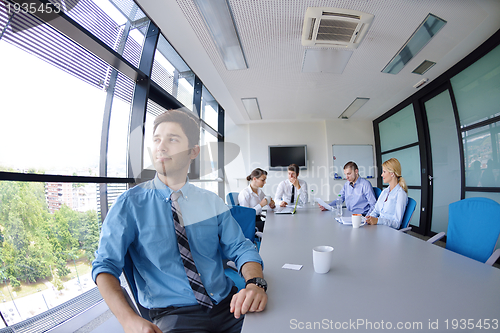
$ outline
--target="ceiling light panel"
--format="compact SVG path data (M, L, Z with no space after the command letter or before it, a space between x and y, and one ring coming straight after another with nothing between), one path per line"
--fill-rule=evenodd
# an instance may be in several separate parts
M340 50L336 49L319 48L317 49L305 49L303 64L302 68L302 72L322 72L327 73L342 74L348 62L352 55L353 51Z
M241 98L242 102L251 121L252 120L261 120L262 118L257 98Z
M348 119L365 104L371 98L363 98L357 97L344 111L339 117L341 119Z
M424 60L419 66L412 71L412 73L422 75L426 72L437 63L428 60Z
M203 18L206 25L222 59L227 70L239 70L248 68L247 63L241 45L239 36L237 32L231 11L227 0L193 0Z
M405 44L385 67L382 71L383 73L398 74L407 63L428 44L431 39L436 35L447 22L444 20L434 15L429 13L424 21L420 25Z

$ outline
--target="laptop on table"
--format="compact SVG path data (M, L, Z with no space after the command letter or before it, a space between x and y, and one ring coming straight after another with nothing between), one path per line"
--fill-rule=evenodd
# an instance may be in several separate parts
M284 207L278 207L279 210L275 211L275 214L294 214L296 213L296 209L299 201L300 193L299 193L295 201L295 204L293 208L288 206ZM280 209L281 208L283 209Z

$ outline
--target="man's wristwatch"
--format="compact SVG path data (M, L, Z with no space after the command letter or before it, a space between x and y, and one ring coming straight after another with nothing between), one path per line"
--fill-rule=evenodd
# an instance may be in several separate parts
M264 291L267 291L267 283L263 278L257 277L255 278L253 278L246 281L246 283L245 287L249 284L254 284L264 289Z

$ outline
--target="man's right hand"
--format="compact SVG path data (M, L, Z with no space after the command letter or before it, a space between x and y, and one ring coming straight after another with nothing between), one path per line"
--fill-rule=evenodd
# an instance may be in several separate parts
M96 282L100 292L106 303L122 326L126 333L163 333L157 326L138 315L130 306L125 297L119 282L114 276L108 273L101 273L96 277Z
M123 325L124 331L126 333L163 333L161 329L159 329L156 325L141 317L136 317L132 318Z
M280 203L280 207L286 207L287 206L287 202L283 201Z

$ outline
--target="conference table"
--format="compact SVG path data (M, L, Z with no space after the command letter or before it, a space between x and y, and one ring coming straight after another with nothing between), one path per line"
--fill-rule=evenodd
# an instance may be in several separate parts
M476 261L386 226L380 225L365 225L357 229L336 222L334 212L322 212L316 206L299 209L295 215L275 214L268 210L260 251L264 264L264 275L268 285L268 304L264 312L247 314L241 332L268 332L277 333L301 330L318 330L396 331L400 330L424 332L500 332L500 269ZM326 245L334 247L331 271L325 274L314 273L312 258L312 247ZM284 264L303 265L300 270L283 269Z

